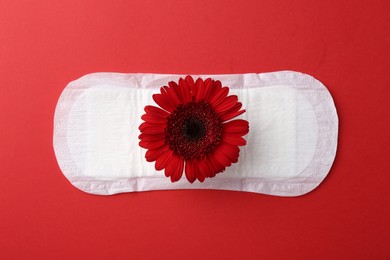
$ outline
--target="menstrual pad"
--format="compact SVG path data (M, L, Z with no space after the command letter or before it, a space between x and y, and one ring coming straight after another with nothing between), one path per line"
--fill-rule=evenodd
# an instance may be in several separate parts
M151 96L159 91L160 87L167 85L169 81L177 81L186 75L147 74L95 73L86 75L68 84L58 100L54 118L54 149L58 163L64 175L74 186L88 193L104 195L137 191L180 189L217 189L252 192L281 196L296 196L304 194L316 188L327 175L335 158L338 132L338 118L332 97L323 84L309 75L290 71L281 71L272 73L250 74L203 75L192 75L193 77L210 78L221 81L222 85L230 88L229 94L236 94L247 112L238 117L249 121L250 131L245 137L247 144L240 148L240 156L237 162L213 178L208 178L202 183L197 181L191 185L183 176L180 181L173 183L165 176L163 171L156 171L153 164L145 160L145 150L138 145L140 132L137 127L143 122L141 118L145 105L156 105Z

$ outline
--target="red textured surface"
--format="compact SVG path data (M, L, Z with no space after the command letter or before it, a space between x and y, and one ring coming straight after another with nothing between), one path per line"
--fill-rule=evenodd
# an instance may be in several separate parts
M52 1L20 1L2 0L0 7L0 259L218 259L384 259L390 257L390 192L389 146L390 22L388 1L222 1ZM88 73L98 71L175 73L196 74L262 72L277 71L286 69L304 72L314 76L327 86L334 97L340 118L339 146L336 160L330 174L318 189L302 197L286 198L239 192L196 190L131 193L105 197L86 194L73 187L60 172L52 148L53 114L58 97L68 82Z

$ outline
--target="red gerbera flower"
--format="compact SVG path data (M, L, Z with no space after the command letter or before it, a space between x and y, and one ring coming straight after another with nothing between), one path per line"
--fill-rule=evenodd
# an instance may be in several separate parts
M192 183L197 179L202 182L208 177L213 177L238 160L240 150L237 146L243 146L247 142L241 137L248 133L249 125L247 121L242 119L230 120L246 111L241 109L242 105L235 94L228 96L229 88L222 86L220 81L209 79L203 80L199 77L195 83L191 75L180 79L179 84L172 82L160 89L161 94L154 94L153 99L161 108L153 106L145 106L145 113L141 118L145 121L138 127L141 132L139 145L147 150L145 157L148 162L156 161L155 166L156 170L165 170L165 175L171 178L172 182L178 181L182 176L184 170L188 181Z

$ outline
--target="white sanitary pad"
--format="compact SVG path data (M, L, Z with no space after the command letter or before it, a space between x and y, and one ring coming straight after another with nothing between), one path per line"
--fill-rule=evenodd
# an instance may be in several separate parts
M54 150L61 170L73 185L88 193L106 195L124 192L170 189L217 189L245 191L283 196L296 196L304 194L316 188L328 173L335 157L338 132L338 119L333 100L327 89L318 81L309 75L288 71L256 74L193 75L193 77L211 78L221 81L223 86L231 87L229 94L236 94L247 112L238 117L247 120L250 126L249 134L244 137L247 141L247 145L240 148L239 161L213 178L208 178L202 183L197 182L190 184L185 177L173 184L163 171L156 171L153 164L145 160L145 150L138 145L139 125L144 122L140 119L146 105L155 105L151 95L159 92L159 88L171 81L177 82L182 75L101 73L89 74L68 84L59 98L54 117Z

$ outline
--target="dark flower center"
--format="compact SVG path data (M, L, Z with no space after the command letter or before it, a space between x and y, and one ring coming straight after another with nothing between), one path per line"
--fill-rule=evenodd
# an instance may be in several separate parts
M199 159L212 152L217 147L220 142L222 134L222 121L214 111L208 102L190 102L184 105L179 105L175 110L168 118L167 126L165 129L166 135L165 142L175 154L181 156L185 159Z
M196 141L202 138L205 134L206 129L203 123L200 119L191 117L185 120L183 126L183 133L184 137L188 139L190 141Z

